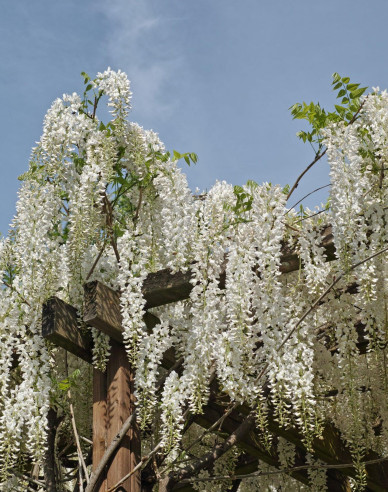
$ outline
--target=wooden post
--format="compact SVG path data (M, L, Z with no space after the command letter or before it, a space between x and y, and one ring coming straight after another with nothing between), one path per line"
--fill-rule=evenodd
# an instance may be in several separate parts
M112 340L112 346L110 359L107 368L107 446L119 431L126 420L133 411L134 407L134 380L133 371L130 366L124 345L116 342ZM140 437L138 428L135 424L124 438L113 458L107 472L107 488L113 487L123 477L129 473L140 460ZM123 482L121 486L116 490L119 492L141 492L140 470Z
M106 447L107 431L106 433L107 421L107 404L106 400L107 394L107 387L106 375L99 370L94 368L93 371L93 453L92 458L93 470L94 472L104 454ZM106 478L105 473L97 485L96 492L106 492Z

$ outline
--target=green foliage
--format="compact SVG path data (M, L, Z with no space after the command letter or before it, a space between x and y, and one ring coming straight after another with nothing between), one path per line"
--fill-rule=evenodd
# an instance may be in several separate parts
M367 89L367 87L360 87L360 84L350 83L350 77L341 77L337 72L332 75L333 80L332 82L333 90L337 92L337 99L340 99L340 104L335 105L335 111L327 111L321 107L319 103L310 102L308 105L306 102L300 103L296 103L289 108L294 119L299 119L306 120L312 128L311 131L298 131L297 136L304 142L308 141L311 145L315 144L318 145L318 149L313 148L317 154L321 151L323 138L322 130L327 127L330 123L343 121L346 124L352 123L361 105L360 99Z
M236 202L232 210L240 221L244 221L243 216L252 209L253 199L253 194L248 191L254 189L258 184L251 180L247 182L247 186L244 188L238 185L234 186L233 190L236 197Z
M57 381L57 385L60 390L63 391L67 391L67 390L72 388L72 387L76 386L77 382L78 377L79 378L80 374L80 370L76 369L70 376L60 381Z

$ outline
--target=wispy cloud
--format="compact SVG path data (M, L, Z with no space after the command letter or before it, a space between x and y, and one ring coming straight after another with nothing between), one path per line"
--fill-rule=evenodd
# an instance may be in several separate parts
M178 19L168 15L168 8L164 9L163 14L158 13L149 0L112 0L108 2L101 0L97 4L97 8L106 18L108 22L107 36L106 40L107 58L112 65L125 71L131 80L134 93L134 108L138 114L147 118L151 116L156 117L171 115L177 99L172 97L167 101L163 95L167 92L173 93L175 74L181 70L184 63L177 43L172 40L174 25Z

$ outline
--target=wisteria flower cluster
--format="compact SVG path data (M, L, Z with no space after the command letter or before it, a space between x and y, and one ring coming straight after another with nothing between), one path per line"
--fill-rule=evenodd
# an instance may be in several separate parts
M215 383L232 402L258 409L258 424L265 430L268 411L282 426L297 425L308 450L327 419L336 424L345 437L356 461L369 446L388 453L388 421L386 361L387 318L387 254L376 254L388 244L388 188L387 184L388 94L377 90L366 98L355 122L332 122L323 133L331 170L331 204L325 216L308 213L301 221L295 211L286 209L286 195L280 186L250 182L240 188L218 181L208 193L193 196L177 159L197 160L193 154L168 153L155 133L127 120L132 95L126 74L109 69L92 80L84 73L86 88L83 97L73 93L55 101L45 117L42 137L32 153L29 170L23 175L16 215L8 238L0 242L0 266L4 287L0 292L0 483L7 484L12 468L27 458L40 464L45 450L48 411L58 391L58 349L41 338L41 305L53 294L76 307L82 320L82 287L87 280L99 280L120 291L124 340L129 359L135 367L138 414L143 427L155 423L171 464L179 457L185 412L202 413ZM148 274L163 269L193 273L190 299L153 310L161 322L149 331L144 322L145 302L140 289ZM94 365L103 371L109 354L109 338L93 330ZM158 387L163 353L172 347L182 366L166 375L163 387ZM286 247L299 251L300 271L281 275L282 256ZM328 263L321 241L322 231L331 223L337 259ZM282 466L293 466L293 448L281 441L278 447ZM98 120L97 109L106 96L113 120L106 124ZM314 490L325 490L325 473L309 473ZM304 315L337 276L342 278L308 314ZM357 326L363 327L367 352L359 353L360 336ZM242 485L240 490L257 490L257 478ZM381 417L381 428L375 433L376 416Z

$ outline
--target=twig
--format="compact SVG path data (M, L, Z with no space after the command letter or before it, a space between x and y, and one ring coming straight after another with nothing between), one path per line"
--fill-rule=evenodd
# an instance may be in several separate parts
M85 437L80 435L79 437L87 443L91 445L93 445L93 442L89 439L88 439Z
M78 457L81 465L83 469L87 484L89 481L89 477L85 461L83 455L81 447L78 433L75 420L74 411L73 405L71 401L71 394L70 389L68 390L69 406L70 410L71 420L73 431L75 438L77 450Z
M142 201L143 193L143 189L141 186L139 189L139 195L138 204L136 209L135 214L133 218L133 221L135 224L138 219L140 211Z
M294 222L294 224L298 224L308 219L316 216L320 214L324 213L328 211L328 209L323 209L315 213L298 220L299 221Z
M12 473L16 476L33 484L40 487L40 488L45 487L45 483L36 479L30 477L21 473L15 469L12 469Z
M204 437L218 427L219 429L221 428L224 421L239 405L239 403L233 403L235 404L229 406L229 409L226 410L222 416L207 429L193 442L185 449L185 452L187 452L194 447L194 446L202 441Z
M92 474L89 482L84 492L93 492L94 488L96 485L105 467L108 463L111 457L119 445L133 423L136 418L136 409L127 419L106 450L96 469ZM121 480L124 481L125 479Z
M85 281L89 281L88 280L92 274L100 259L104 251L106 245L106 241L104 241L103 245L90 270L87 276Z
M188 464L185 468L181 469L167 479L167 483L181 483L191 477L200 470L206 467L208 467L224 454L235 445L243 439L255 423L256 415L256 411L251 411L248 415L237 428L223 443L217 444L207 453L197 460L195 464Z
M31 307L31 304L26 300L22 294L20 294L18 290L10 284L3 280L1 282L7 287L9 288L17 294L21 299L24 303L30 307Z
M107 490L107 492L112 492L116 490L123 482L129 478L136 472L144 466L146 466L148 463L156 453L162 446L162 442L159 442L149 454L141 458L140 462L133 468L133 470L123 477L112 487ZM84 491L88 492L88 490Z
M75 438L78 457L80 465L80 475L81 473L81 466L83 468L87 484L89 481L89 477L87 469L80 444L79 434L78 433L75 418L74 412L74 408L72 403L71 394L70 388L68 388L67 395L68 395L71 420L73 432ZM68 373L67 350L65 353L65 363L66 377L69 378Z
M287 196L287 200L289 199L292 194L298 186L300 181L307 172L312 168L314 164L320 160L326 153L327 149L320 153L317 153L314 159L298 177L290 191Z
M185 479L179 482L183 484L186 483L211 481L226 480L240 480L257 476L266 476L280 474L289 474L295 472L304 470L317 469L342 469L351 467L351 468L355 467L353 463L346 464L332 464L310 465L303 465L295 467L290 468L286 468L279 470L274 470L266 472L257 471L249 474L233 475L223 475L191 479ZM365 465L369 465L376 464L388 461L388 457L380 458L359 463Z
M292 194L298 186L300 181L306 173L310 170L313 165L317 162L326 154L327 148L322 152L317 152L317 153L314 159L298 177L290 191L287 196L287 200L289 199ZM368 96L367 96L361 104L356 112L348 123L348 125L350 125L354 123L361 110L365 103Z
M312 194L325 188L331 186L331 184L328 184L317 188L304 196L298 201L288 209L284 215L286 215L300 203L306 198Z

